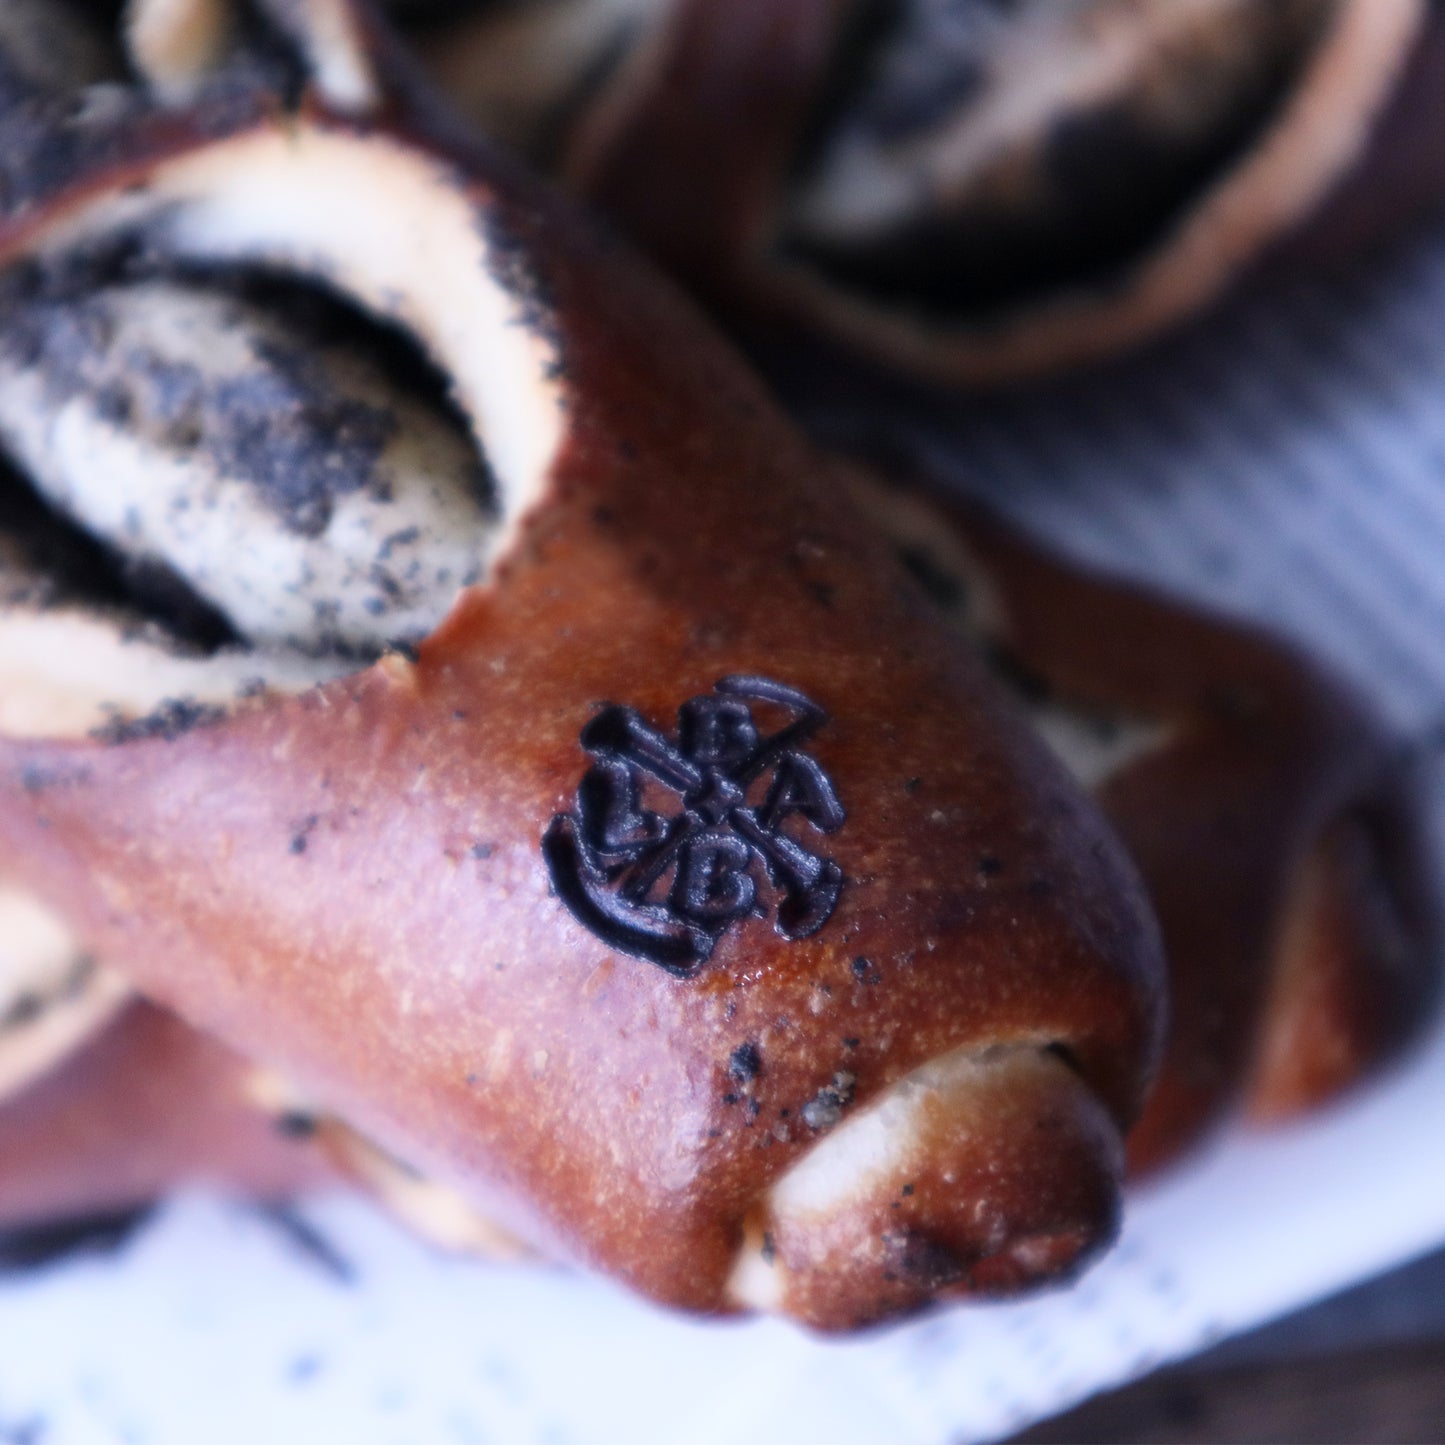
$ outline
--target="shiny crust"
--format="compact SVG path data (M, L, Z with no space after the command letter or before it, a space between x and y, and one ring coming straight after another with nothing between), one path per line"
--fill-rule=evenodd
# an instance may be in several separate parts
M149 245L213 259L247 257L315 274L410 328L456 381L459 402L492 449L513 531L488 585L470 589L419 651L295 698L257 700L181 735L102 744L0 744L1 866L59 903L96 951L187 1018L276 1066L381 1145L469 1195L524 1240L607 1269L660 1301L720 1310L749 1207L832 1123L781 1131L845 1069L857 1110L930 1058L959 1049L1059 1046L1116 1127L1132 1118L1149 1078L1161 1015L1154 929L1128 863L1099 819L915 595L885 546L838 501L830 472L691 314L567 211L489 159L314 111L282 117L230 101L226 107L109 124L102 153L82 144L21 174L20 206L0 232L0 262L49 253L112 230L141 227ZM825 929L791 943L756 920L727 933L693 981L608 950L551 897L538 843L585 770L578 736L601 700L622 701L659 725L730 673L780 675L830 715L812 748L843 796L849 821L828 844L849 883ZM336 236L292 232L272 197L302 195L351 164L425 209L431 260L474 254L493 279L440 303L428 292L434 266L338 220ZM895 1307L812 1293L804 1318L821 1328L853 1325ZM752 1104L740 1108L728 1064L743 1043L761 1058ZM977 872L982 857L1007 859L1003 876ZM1053 1255L1038 1261L1039 1278L1071 1266ZM1106 1210L1083 1253L1112 1227Z
M1439 985L1442 927L1424 871L1419 811L1407 794L1398 752L1361 703L1297 654L1258 633L1064 563L968 507L945 507L910 491L906 526L895 493L868 482L861 496L887 534L916 549L920 525L933 528L932 567L965 583L984 603L987 642L1006 651L1008 675L1057 690L1076 707L1162 726L1156 747L1108 774L1098 796L1144 866L1162 922L1175 1003L1162 1079L1129 1146L1136 1174L1170 1163L1232 1112L1274 1124L1327 1102L1392 1060L1428 1017ZM847 1281L831 1306L845 1321L875 1313L880 1291L899 1310L934 1295L1011 1292L1010 1261L1058 1248L1070 1273L1109 1235L1116 1206L1109 1122L1060 1061L1027 1048L998 1054L999 1072L951 1115L930 1103L918 1142L891 1135L881 1147L909 1155L896 1171L907 1187L864 1194L857 1208L821 1233L809 1229L802 1174L748 1212L745 1249L728 1288L741 1304L808 1315L818 1278ZM260 1168L227 1163L235 1132L175 1122L197 1105L210 1118L218 1086L172 1087L155 1079L178 1067L183 1081L240 1068L228 1053L138 1005L89 1057L0 1115L0 1145L13 1167L0 1182L0 1224L101 1211L147 1199L144 1187L115 1188L114 1158L133 1160L121 1180L152 1180L156 1190L200 1178L248 1189L285 1186L260 1148ZM511 1254L518 1248L444 1186L418 1177L342 1124L247 1087L274 1119L293 1111L331 1163L425 1237L472 1252ZM949 1151L928 1135L931 1127L971 1133L967 1167L987 1177L967 1226L982 1232L1038 1209L1047 1227L1006 1254L977 1248L929 1252L906 1234L909 1213L927 1209ZM1039 1174L1042 1157L1018 1146L1046 1119L1057 1150L1077 1149L1077 1169ZM294 1145L276 1152L312 1182ZM238 1137L270 1140L253 1120ZM993 1063L987 1052L964 1065L972 1073ZM135 1051L150 1037L160 1037L159 1054Z
M1164 727L1159 743L1105 775L1094 793L1140 868L1161 924L1170 981L1170 1033L1159 1081L1128 1143L1130 1170L1141 1174L1175 1158L1233 1109L1276 1120L1318 1105L1391 1060L1426 1021L1439 987L1444 937L1425 861L1421 816L1400 746L1358 696L1307 658L1261 632L1064 564L970 506L934 498L927 506L942 535L961 543L974 571L965 582L988 588L993 610L973 633L1035 697L1040 688L1077 707ZM872 504L887 527L890 496L874 491Z

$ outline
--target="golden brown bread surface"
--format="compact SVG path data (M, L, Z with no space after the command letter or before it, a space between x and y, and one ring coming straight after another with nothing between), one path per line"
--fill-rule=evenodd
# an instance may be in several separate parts
M111 731L109 742L12 739L0 746L0 869L60 906L95 952L181 1014L285 1072L374 1139L466 1193L524 1239L597 1266L667 1303L708 1310L775 1301L816 1327L852 1326L953 1293L1018 1287L1077 1267L1110 1237L1117 1207L1118 1131L1139 1107L1156 1049L1161 1007L1155 931L1129 865L1100 819L922 603L885 544L838 500L832 472L693 315L569 212L478 153L442 149L401 131L230 96L222 107L128 117L17 158L0 262L55 258L114 236L137 236L158 255L270 264L326 282L414 334L443 370L496 472L506 521L491 573L416 650L308 692ZM693 940L683 969L620 951L568 908L565 869L541 844L560 816L597 851L625 856L651 821L638 804L686 830L671 876L625 902L627 913ZM856 1171L822 1203L769 1195L816 1142L840 1139L899 1083L933 1152ZM995 1224L980 1238L957 1228L978 1197L922 1188L904 1227L865 1229L843 1268L804 1247L918 1167L922 1179L982 1171ZM954 1075L964 1064L986 1092L1000 1069L1020 1071L1016 1107L1041 1123L1036 1147L923 1124L975 1096ZM589 804L583 778L609 759L642 767L615 734L619 722L669 738L684 707L678 746L701 772L670 794L656 768L634 799L614 771ZM757 1251L777 1285L730 1293L747 1226L788 1205L789 1244ZM730 775L743 707L764 736L811 718L742 780ZM617 906L613 877L584 860L578 877ZM790 782L770 803L761 790L786 762ZM686 729L722 712L712 744ZM946 1087L919 1073L947 1057Z

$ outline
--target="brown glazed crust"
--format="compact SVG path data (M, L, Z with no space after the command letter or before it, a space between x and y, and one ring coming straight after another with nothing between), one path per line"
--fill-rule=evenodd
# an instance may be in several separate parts
M1392 1058L1425 1021L1439 985L1442 933L1425 864L1421 816L1397 745L1359 698L1300 654L1256 630L1097 576L1048 556L970 506L941 503L1002 599L1006 654L1065 700L1169 727L1168 739L1107 777L1095 795L1140 868L1161 925L1170 983L1170 1035L1158 1082L1127 1144L1131 1173L1143 1173L1175 1158L1233 1105L1260 1117L1282 1118L1322 1102Z
M950 517L1016 618L1033 620L1008 632L1012 659L1081 702L1178 724L1158 756L1117 773L1102 797L1144 863L1161 917L1176 1002L1163 1078L1129 1147L1136 1174L1177 1158L1234 1104L1261 1121L1278 1122L1324 1103L1389 1061L1426 1018L1438 983L1439 919L1429 907L1417 810L1400 784L1384 737L1358 704L1293 653L1247 629L1094 576L1051 556L966 506ZM0 1226L92 1214L145 1202L178 1183L198 1181L275 1194L327 1179L314 1153L279 1136L244 1099L235 1079L250 1071L225 1050L151 1007L138 1004L89 1051L0 1113ZM772 1249L810 1255L806 1280L834 1271L871 1235L895 1255L891 1294L901 1308L931 1268L930 1292L959 1288L959 1266L945 1253L910 1259L900 1227L940 1184L923 1162L903 1195L795 1245L785 1221L773 1226ZM1011 1064L948 1126L1000 1141L972 1156L995 1179L1042 1166L1039 1154L997 1167L1051 1112L1035 1084ZM1115 1205L1097 1173L1084 1166L1071 1174L1045 1173L1032 1197L1044 1218L1082 1218L1102 1235ZM340 1149L348 1177L389 1202L390 1178L356 1168L352 1150L367 1149L341 1126L322 1120L317 1138ZM1075 1104L1065 1097L1051 1126L1056 1147L1108 1149L1108 1123L1066 1122ZM982 1254L963 1285L970 1292L1009 1293L1008 1261ZM1124 671L1097 639L1119 637L1132 661ZM866 1320L876 1298L832 1302ZM1071 650L1052 637L1064 617L1075 619ZM1063 1187L1081 1194L1061 1208L1048 1194ZM1069 1268L1089 1247L1067 1239ZM1260 836L1260 846L1239 850L1238 839ZM986 1207L970 1223L984 1228Z
M191 195L229 194L225 177L260 153L293 177L316 156L375 159L466 202L466 238L482 237L562 395L562 443L490 584L468 590L412 663L398 656L297 698L261 700L187 733L107 744L9 740L0 747L0 867L62 907L91 947L181 1015L278 1068L383 1146L465 1192L521 1238L606 1269L655 1298L692 1309L719 1310L748 1207L828 1127L781 1129L845 1071L853 1110L935 1055L963 1048L1058 1045L1118 1124L1138 1109L1155 1055L1161 1006L1154 928L1130 865L1101 820L917 597L883 542L838 501L830 470L687 309L551 198L516 183L494 162L323 116L243 113L111 125L104 165L32 178L31 196L0 234L0 260L11 262L101 224L108 200L163 218L149 244L183 233ZM836 786L848 819L824 846L847 880L826 927L791 943L758 918L726 932L695 979L611 950L553 897L539 843L554 816L571 808L588 761L578 736L603 702L620 702L665 729L681 704L737 673L766 674L808 694L829 717L809 747ZM408 274L367 294L421 332L428 317ZM282 240L265 255L349 283L346 263ZM426 334L444 367L486 334L452 318ZM729 1071L740 1046L756 1049L755 1089L743 1105ZM858 1323L817 1301L811 1324ZM440 201L429 234L457 221ZM982 857L1004 860L1002 874L977 871Z
M769 221L817 93L854 0L677 0L648 47L648 54L580 120L563 162L563 181L623 223L653 258L706 294L734 285L739 258L755 254L765 243Z
M1025 308L989 327L954 327L874 304L777 255L771 235L814 94L822 81L831 50L824 29L846 23L848 6L805 0L769 7L809 43L779 48L753 16L759 5L679 0L680 19L664 28L650 63L626 72L626 94L607 96L607 123L577 129L586 162L565 166L588 198L607 210L654 255L744 328L771 336L802 326L883 363L937 381L978 385L1015 381L1132 348L1213 303L1273 265L1340 259L1392 233L1445 200L1445 148L1437 140L1445 120L1445 8L1430 0L1347 0L1344 19L1284 111L1247 158L1201 194L1127 277Z
M239 1057L158 1008L136 1001L91 1042L0 1110L0 1229L109 1215L147 1204L180 1186L220 1187L262 1198L283 1198L336 1180L320 1153L304 1140L289 1137L252 1100L247 1087L254 1068Z

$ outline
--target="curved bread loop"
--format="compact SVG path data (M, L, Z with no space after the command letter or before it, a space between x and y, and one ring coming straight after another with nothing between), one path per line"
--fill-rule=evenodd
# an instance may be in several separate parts
M221 1188L262 1199L281 1199L338 1181L313 1142L290 1123L258 1108L250 1095L254 1066L159 1009L135 999L113 1014L86 1046L0 1106L0 1231L112 1216L147 1205L183 1186Z
M940 609L984 651L1078 779L1090 788L1139 864L1160 921L1170 979L1171 1032L1159 1080L1129 1143L1129 1165L1137 1174L1173 1159L1232 1107L1279 1120L1323 1103L1392 1059L1423 1025L1439 985L1442 933L1428 878L1419 807L1409 794L1394 742L1358 698L1306 659L1253 630L1099 578L1046 555L969 507L859 478L858 494Z
M1064 1155L1016 1141L1058 1212L1001 1209L985 1244L1020 1286L1066 1273L1108 1239L1114 1210L1100 1206L1081 1228L1080 1193L1114 1199L1118 1131L1142 1099L1160 1024L1154 929L1127 863L1098 817L918 602L885 547L837 500L829 466L795 434L725 347L559 203L517 182L494 160L312 110L231 101L222 109L135 115L87 145L21 165L20 207L0 229L0 264L60 264L126 237L155 258L269 266L323 283L411 334L441 368L495 475L501 515L485 574L417 650L293 698L271 696L168 733L83 743L7 740L0 748L0 865L62 905L85 940L155 997L278 1069L382 1149L460 1193L528 1244L602 1267L658 1299L693 1309L737 1308L727 1285L757 1202L842 1121L936 1058L1005 1048L1068 1058L1072 1107L1108 1122ZM949 1272L904 1297L839 1280L795 1228L785 1307L816 1327L850 1327L938 1296ZM677 876L639 908L566 847L632 852L667 810L695 846L658 862ZM976 1269L979 1244L954 1225L978 1204L968 1185L936 1192L907 1222L908 1249ZM771 738L747 775L728 773L729 738ZM671 931L666 955L619 928L622 917ZM807 1229L843 1229L854 1210L843 1195ZM1016 1229L1071 1242L1055 1250L1014 1249ZM67 785L25 790L21 779L65 766ZM977 859L1008 858L1008 879L980 876ZM628 803L626 768L654 769Z
M1445 192L1432 138L1440 123L1440 68L1428 55L1445 30L1426 0L1044 0L1004 7L909 0L894 6L812 0L673 0L568 114L554 165L726 312L760 325L805 326L896 367L941 381L990 384L1082 362L1134 345L1212 302L1301 232L1318 226L1357 245L1404 221ZM487 123L487 72L453 54L437 75L464 108ZM548 4L513 9L509 23L542 36Z
M934 1299L1007 1296L1030 1286L1042 1275L1065 1279L1085 1266L1117 1227L1117 1136L1105 1111L1058 1055L1033 1047L1003 1046L943 1055L902 1078L828 1137L774 1185L753 1209L730 1283L732 1298L750 1308L809 1318L826 1311L838 1326L867 1324L881 1312L904 1313ZM1042 1132L1050 1139L1047 1154L1022 1142ZM964 1193L974 1202L967 1212L952 1209L947 1202Z
M1214 301L1275 242L1307 221L1361 156L1421 34L1428 8L1418 0L1325 0L1283 5L1236 0L1169 0L1143 5L1103 2L1079 7L1024 6L1019 27L984 64L991 77L982 102L912 155L910 139L860 162L897 184L918 175L932 214L854 171L857 148L842 137L832 177L825 166L776 235L772 283L791 306L851 343L924 375L965 382L1007 380L1093 359L1135 344ZM874 214L847 214L871 194ZM1173 203L1151 216L1160 196Z

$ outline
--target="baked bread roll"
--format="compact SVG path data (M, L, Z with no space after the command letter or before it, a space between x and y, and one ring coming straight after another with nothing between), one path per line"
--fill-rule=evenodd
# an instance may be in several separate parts
M414 42L444 88L470 116L555 170L730 316L755 329L809 328L897 368L947 382L996 382L1090 360L1141 341L1204 306L1268 261L1356 249L1445 196L1445 167L1436 144L1445 92L1445 26L1428 0L1040 0L1015 5L939 0L527 0L426 10L410 21Z
M1164 1069L1127 1149L1136 1176L1176 1159L1231 1116L1274 1122L1322 1105L1394 1060L1427 1019L1439 985L1440 923L1423 865L1419 813L1391 738L1358 698L1296 653L1250 629L1090 575L992 522L975 508L933 498L894 475L891 486L876 474L852 478L860 501L934 604L979 648L1050 746L1104 807L1141 866L1163 928L1173 1004ZM182 1181L217 1180L248 1191L311 1182L322 1158L424 1236L450 1248L498 1255L520 1248L454 1190L409 1168L281 1082L251 1069L238 1093L239 1065L218 1045L183 1041L183 1025L133 1005L133 1020L103 1033L92 1058L0 1111L0 1152L11 1163L0 1181L0 1225L109 1214ZM775 1189L774 1222L788 1219L790 1198L820 1185L831 1156L826 1149ZM897 1104L875 1109L865 1139L880 1156L907 1146L892 1131ZM969 1088L970 1107L1011 1108L1007 1068L992 1074L1000 1098ZM286 1142L268 1149L260 1110ZM301 1139L315 1156L303 1172ZM163 1035L159 1057L146 1040Z
M127 249L156 266L263 267L317 282L405 334L441 373L494 487L480 579L416 645L298 693L273 680L274 644L241 651L262 681L243 696L167 692L154 711L100 731L8 728L0 749L0 873L52 904L93 953L160 1002L281 1073L377 1146L460 1193L528 1245L601 1268L660 1301L695 1310L774 1308L820 1329L850 1328L957 1294L1008 1292L1074 1272L1116 1227L1121 1134L1146 1090L1162 1016L1156 933L1132 868L1100 818L922 603L886 545L837 498L836 477L695 315L565 207L486 154L307 101L296 110L232 75L189 105L159 109L134 88L98 106L34 107L14 130L0 260L9 284L72 283ZM37 461L34 481L78 513L84 503Z
M1306 657L1252 628L1092 575L1025 542L972 505L932 494L899 469L858 476L854 491L935 600L1014 691L1038 730L1099 802L1139 865L1161 925L1170 982L1170 1033L1158 1081L1128 1144L1131 1171L1141 1174L1173 1160L1232 1113L1277 1121L1317 1107L1393 1059L1429 1019L1440 981L1442 926L1423 839L1424 819L1399 743L1359 696Z

